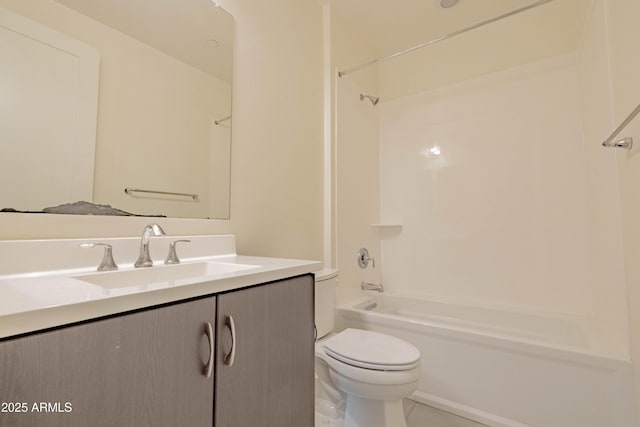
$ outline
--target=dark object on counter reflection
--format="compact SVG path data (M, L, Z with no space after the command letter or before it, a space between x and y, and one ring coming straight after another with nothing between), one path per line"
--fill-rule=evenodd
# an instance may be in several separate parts
M0 212L27 213L41 213L60 214L83 215L121 216L159 217L166 217L166 215L145 215L135 214L118 209L108 205L95 204L90 202L82 201L72 203L68 203L52 207L45 208L41 211L23 211L12 208L4 208L0 210Z

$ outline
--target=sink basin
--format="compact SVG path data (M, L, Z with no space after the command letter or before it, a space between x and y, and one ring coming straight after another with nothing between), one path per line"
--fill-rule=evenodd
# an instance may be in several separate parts
M254 265L241 264L218 262L199 262L194 263L171 265L164 265L147 268L141 268L133 270L102 272L73 276L73 278L105 288L113 289L120 288L137 286L156 285L160 284L169 285L173 284L177 281L199 278L203 278L207 281L207 277L216 278L220 276L258 267Z

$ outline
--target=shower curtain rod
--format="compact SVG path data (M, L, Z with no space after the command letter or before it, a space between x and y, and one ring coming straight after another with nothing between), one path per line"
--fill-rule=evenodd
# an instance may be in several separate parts
M554 0L539 0L530 4L506 13L462 29L444 35L426 42L398 52L368 62L342 71L338 71L338 76L341 77L352 72L358 71L362 69L397 57L414 51L437 43L453 37L478 28L512 16L553 1Z
M230 115L225 117L214 121L214 124L217 125L221 124L223 122L228 120L232 118L232 116Z
M633 146L633 138L627 137L617 141L613 141L617 136L640 112L640 103L629 115L613 132L603 143L602 141L602 146L612 148L624 148L630 150Z

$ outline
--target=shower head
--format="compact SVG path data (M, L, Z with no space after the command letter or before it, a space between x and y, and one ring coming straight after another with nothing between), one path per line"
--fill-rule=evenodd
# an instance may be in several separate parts
M370 95L360 94L360 99L362 102L365 98L369 100L372 104L374 107L379 101L379 97L375 97Z

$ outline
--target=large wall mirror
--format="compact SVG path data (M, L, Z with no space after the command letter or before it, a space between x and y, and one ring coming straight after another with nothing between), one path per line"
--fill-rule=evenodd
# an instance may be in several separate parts
M234 20L212 0L0 0L0 208L22 211L39 211L48 207L80 201L104 204L133 214L187 218L229 219L231 128L231 109Z

